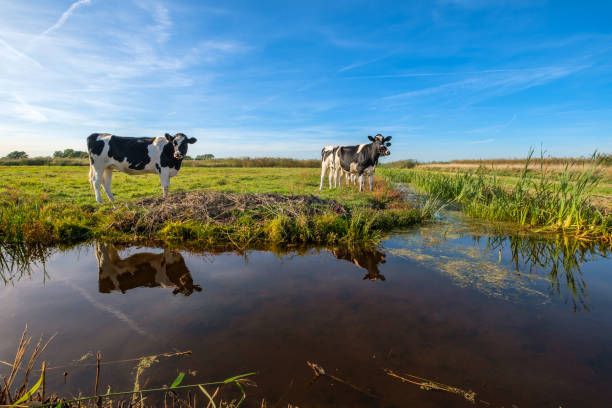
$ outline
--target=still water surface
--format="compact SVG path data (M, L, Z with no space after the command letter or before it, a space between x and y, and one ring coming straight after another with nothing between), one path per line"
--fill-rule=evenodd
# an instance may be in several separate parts
M121 248L99 244L54 253L22 274L4 269L5 282L0 289L0 360L12 360L19 335L27 322L31 335L58 333L45 353L48 366L61 366L82 358L79 364L92 363L95 352L101 350L103 363L166 352L192 350L191 356L161 358L142 374L140 382L153 386L170 383L181 370L187 373L184 384L217 380L256 370L256 388L247 388L247 406L259 406L263 397L272 406L386 406L453 407L474 406L457 395L424 390L391 377L384 370L420 376L476 392L478 398L495 407L589 407L612 405L612 262L604 251L565 241L495 233L489 228L449 212L440 222L391 235L380 248L354 252L320 249L284 254L256 251L242 253L198 254L143 247ZM63 395L93 392L95 368L76 366L49 371L47 387ZM102 366L101 383L119 391L134 386L135 361ZM315 362L332 374L360 388L362 392L324 377L311 384L312 372L305 361Z

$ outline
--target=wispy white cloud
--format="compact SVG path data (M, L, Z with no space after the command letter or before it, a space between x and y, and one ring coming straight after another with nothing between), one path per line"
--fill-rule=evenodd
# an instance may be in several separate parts
M524 72L526 69L483 69L485 70L467 71L454 71L438 72L434 71L430 72L410 72L390 74L371 75L351 76L343 77L347 79L387 79L406 78L431 77L454 76L479 75L501 73Z
M13 47L4 40L0 38L0 45L3 47L0 50L0 54L8 59L23 59L25 62L33 64L41 69L42 65L39 62L25 53L18 50Z
M546 0L438 0L437 3L441 6L452 6L471 10L475 10L487 8L506 7L517 8L538 6L544 4Z
M365 61L356 62L342 67L336 71L339 73L351 70L360 67L368 65L386 58L390 55L383 55L385 56L381 56Z
M502 70L498 71L492 70L488 71L486 75L477 76L430 87L382 97L387 100L410 99L434 95L441 95L445 97L458 97L464 102L467 98L476 96L477 101L493 96L521 91L559 79L588 68L589 64L574 65L543 67L520 70Z
M13 112L19 117L25 120L35 122L45 122L48 120L46 116L38 110L29 104L18 95L14 94L13 97L16 102L13 106Z
M503 123L486 126L467 130L462 130L462 134L483 134L481 133L490 134L497 134L510 126L514 123L517 118L517 114L514 114L511 119Z
M493 138L488 138L486 139L485 139L470 141L469 144L484 144L496 142L494 141L497 139Z
M170 30L173 24L169 14L169 9L159 2L145 1L138 1L137 5L143 9L150 13L155 23L152 28L158 42L163 43L167 42L170 37Z
M78 0L72 4L60 17L57 22L43 32L38 36L33 39L32 42L38 41L42 39L52 32L62 27L64 24L75 10L80 7L91 3L91 0Z

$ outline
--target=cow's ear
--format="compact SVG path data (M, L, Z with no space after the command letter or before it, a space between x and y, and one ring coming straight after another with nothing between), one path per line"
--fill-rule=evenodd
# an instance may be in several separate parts
M193 137L189 138L188 137L187 141L189 144L193 144L197 142L197 139Z
M389 136L385 137L383 141L386 142L392 139L392 136Z
M385 144L387 147L391 146L391 143L390 142L386 142Z
M165 133L165 137L168 141L172 141L173 140L173 136L168 133Z
M368 139L373 142L376 140L371 136L368 136Z

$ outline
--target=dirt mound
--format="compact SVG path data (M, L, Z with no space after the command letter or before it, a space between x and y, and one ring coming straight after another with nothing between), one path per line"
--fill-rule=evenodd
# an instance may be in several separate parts
M188 221L211 222L219 224L228 224L233 222L246 211L257 210L260 215L266 217L273 217L280 213L291 216L295 216L299 214L311 215L330 210L339 214L346 213L346 207L334 200L327 200L311 195L305 195L289 196L277 194L245 194L205 191L198 192L187 192L172 194L166 200L162 197L152 197L126 203L122 206L121 217L111 225L123 231L139 229L154 230L162 227L168 222L184 222Z

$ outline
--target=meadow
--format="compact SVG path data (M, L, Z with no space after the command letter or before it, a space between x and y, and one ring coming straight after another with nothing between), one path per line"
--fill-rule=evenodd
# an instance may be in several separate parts
M418 207L408 203L382 179L376 179L375 191L362 193L350 188L319 191L319 168L206 168L185 166L171 182L171 196L166 200L162 199L158 176L153 175L129 176L115 171L112 184L117 202L96 204L88 178L88 168L81 166L0 166L0 242L5 245L37 245L56 246L71 245L93 239L100 239L120 243L151 242L185 247L239 249L267 246L293 246L305 244L334 245L352 245L377 242L384 231L415 224L431 217L434 207L431 203Z
M267 168L271 167L290 168L320 168L320 159L299 159L276 157L258 157L256 158L246 157L231 158L215 158L203 160L197 160L186 158L183 162L183 167L246 167L250 168L263 167ZM68 158L46 157L39 157L12 159L5 157L0 159L0 166L89 166L89 158Z

